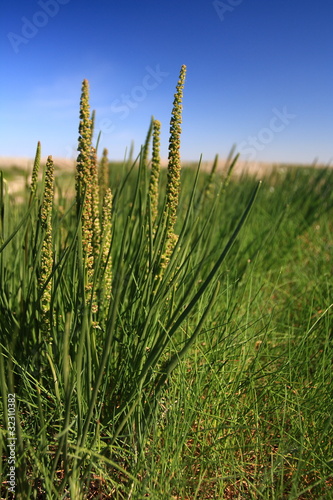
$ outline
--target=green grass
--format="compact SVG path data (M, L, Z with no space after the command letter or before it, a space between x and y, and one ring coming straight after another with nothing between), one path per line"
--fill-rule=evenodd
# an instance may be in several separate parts
M264 179L260 189L257 181L249 176L227 178L227 172L210 174L191 168L183 168L175 232L179 238L166 264L163 259L168 233L166 196L167 174L162 168L159 189L159 208L156 226L152 222L149 194L150 167L143 156L108 166L113 199L109 254L112 260L112 295L105 307L103 283L107 265L95 254L91 296L85 266L81 211L86 195L75 201L74 179L57 172L52 217L53 266L49 278L43 281L42 259L46 230L40 217L45 189L45 177L32 196L28 188L18 200L6 193L6 184L0 183L0 311L1 469L3 479L8 473L8 442L7 395L16 393L16 498L207 499L333 499L332 424L332 254L333 170L315 168L279 168ZM49 282L52 286L49 311L42 304ZM1 497L12 498L4 478Z

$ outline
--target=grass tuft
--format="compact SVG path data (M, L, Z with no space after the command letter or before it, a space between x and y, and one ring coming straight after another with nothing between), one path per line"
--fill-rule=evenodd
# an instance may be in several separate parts
M8 182L0 171L0 404L2 423L0 430L2 499L13 498L8 480L11 465L7 444L13 430L10 401L15 400L15 498L131 499L280 499L296 500L333 498L332 429L332 282L330 268L332 256L333 169L278 167L259 182L244 173L240 178L233 174L238 157L232 149L222 173L216 156L210 172L201 171L201 160L195 168L181 168L180 149L181 106L186 67L182 66L172 113L168 169L160 168L160 122L152 120L144 145L135 160L133 149L123 163L110 162L105 149L100 160L92 143L94 115L90 114L88 81L82 83L77 167L75 179L55 170L51 155L47 159L42 182L38 177L41 147L38 142L31 183L19 197L9 195ZM149 160L149 144L152 135L152 156Z

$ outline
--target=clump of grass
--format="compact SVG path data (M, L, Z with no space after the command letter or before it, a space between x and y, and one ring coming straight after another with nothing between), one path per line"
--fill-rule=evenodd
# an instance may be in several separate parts
M211 175L179 167L180 107L185 71L183 66L174 104L168 172L159 169L159 121L151 122L153 139L151 170L142 148L137 160L108 165L107 153L103 152L104 165L97 174L98 160L93 145L87 80L83 82L80 109L80 131L75 194L62 196L66 176L54 182L52 157L48 158L41 187L33 170L33 203L28 191L19 202L10 198L0 174L0 405L3 417L0 445L3 457L7 452L3 443L8 436L5 401L9 393L17 393L17 498L156 498L289 498L330 498L333 486L331 457L332 402L331 283L327 269L330 259L333 170L278 170L260 186L254 179L243 175L241 184L229 175L237 158L230 157L227 176L221 176L214 167ZM5 458L0 468L5 478L9 467ZM163 271L155 278L168 246ZM1 493L8 496L4 482ZM110 177L101 172L110 168Z

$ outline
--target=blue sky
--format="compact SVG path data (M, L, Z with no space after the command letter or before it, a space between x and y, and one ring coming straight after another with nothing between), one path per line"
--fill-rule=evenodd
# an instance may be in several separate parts
M91 107L96 110L96 129L102 130L101 147L108 147L110 158L121 160L133 139L136 153L144 142L151 115L162 122L162 156L167 157L170 113L181 64L187 64L187 75L184 93L183 127L181 154L184 160L212 160L215 154L225 157L235 142L244 160L302 163L310 163L316 158L325 163L333 158L332 136L333 102L333 3L329 0L278 0L164 1L148 0L117 2L98 0L83 2L79 0L3 0L2 5L1 34L2 38L2 68L0 80L1 102L0 136L1 144L0 156L33 156L37 141L41 140L43 154L70 158L76 156L80 91L82 79L87 78L90 84Z

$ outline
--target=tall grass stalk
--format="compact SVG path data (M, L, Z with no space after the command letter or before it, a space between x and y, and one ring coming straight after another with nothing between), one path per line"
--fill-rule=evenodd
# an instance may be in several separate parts
M43 232L43 243L41 253L41 265L39 275L39 285L41 300L42 325L43 333L49 335L50 329L50 319L49 314L51 303L52 279L53 262L54 262L53 252L52 231L52 216L54 193L54 166L52 156L49 156L47 160L45 172L45 183L43 199L40 215L41 228Z
M186 67L184 64L181 69L173 104L172 115L170 123L170 137L169 141L168 172L166 192L166 204L167 230L167 237L166 248L164 256L164 266L167 265L170 255L177 241L177 236L174 231L177 215L177 209L179 200L180 188L180 174L181 168L180 153L181 127L182 117L181 119L182 107L183 91L186 73Z
M150 178L149 187L149 206L151 210L152 226L154 226L157 218L158 212L159 189L160 165L160 135L161 123L157 120L153 120L153 136L152 157Z

